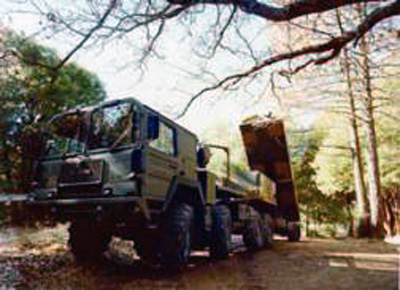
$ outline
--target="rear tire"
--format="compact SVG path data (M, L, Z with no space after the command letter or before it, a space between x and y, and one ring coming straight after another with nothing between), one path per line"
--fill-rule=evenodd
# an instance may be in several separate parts
M274 234L273 220L269 214L265 214L264 216L263 214L262 225L262 229L263 243L263 247L266 248L271 248L273 245L273 232Z
M163 249L161 255L161 263L165 265L174 266L183 266L188 263L191 251L191 236L194 214L193 207L184 203L178 203L173 205L166 217L166 220L163 228L162 239L158 243L163 243Z
M262 249L264 245L263 231L262 226L263 222L260 216L258 214L258 216L250 218L247 222L243 235L243 240L245 245L248 250L252 251L256 251Z
M210 253L210 257L214 259L225 259L229 257L230 247L230 242L231 234L230 227L231 221L229 207L222 205L218 205L213 208L212 217L212 227L210 237L210 247L209 251Z
M69 241L68 241L71 251L75 257L76 261L87 261L99 259L103 253L108 249L108 245L111 240L111 235L102 232L98 224L92 221L81 220L77 220L72 222L69 228Z
M297 222L288 222L287 225L287 232L288 240L292 242L296 242L300 240L301 235L300 226Z

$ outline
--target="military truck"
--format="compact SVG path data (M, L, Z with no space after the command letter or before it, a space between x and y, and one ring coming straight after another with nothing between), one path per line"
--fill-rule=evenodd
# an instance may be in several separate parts
M275 201L267 200L258 194L248 195L246 191L226 178L220 179L206 168L209 157L208 147L201 144L194 134L161 114L134 99L125 99L103 103L97 106L73 109L54 116L50 122L41 155L35 164L35 174L27 201L34 213L42 218L69 223L69 246L77 260L90 260L100 257L107 249L111 238L115 236L134 241L135 251L145 263L180 266L186 264L193 249L207 249L213 259L227 258L232 248L231 238L233 234L242 235L245 246L252 251L272 246L274 232L289 236L290 240L299 240L299 217L294 188L286 185L294 180L282 181L280 177L274 176L277 190ZM257 155L264 156L253 148L257 144L258 128L245 123L242 128L252 166L266 172L263 158L257 160ZM280 150L287 156L285 144ZM285 164L287 170L291 171L290 164ZM251 138L253 143L247 144ZM272 164L274 160L266 160Z

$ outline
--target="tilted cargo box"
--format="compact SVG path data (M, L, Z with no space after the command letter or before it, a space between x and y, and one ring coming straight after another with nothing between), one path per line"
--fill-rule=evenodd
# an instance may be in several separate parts
M257 116L244 121L240 127L243 141L248 159L248 162L251 169L259 171L274 182L275 186L275 197L276 203L281 214L290 221L299 221L299 212L294 180L286 138L283 120ZM266 197L273 201L267 194Z

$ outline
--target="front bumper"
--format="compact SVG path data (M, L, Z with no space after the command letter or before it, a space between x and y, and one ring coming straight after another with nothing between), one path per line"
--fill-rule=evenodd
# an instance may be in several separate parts
M102 197L82 198L48 199L42 200L28 199L26 203L30 211L35 217L36 219L43 220L50 219L60 221L66 221L78 218L86 217L102 219L124 217L128 215L132 215L133 212L140 213L146 218L151 218L146 203L143 198L135 196L121 196L119 197Z
M65 205L86 204L94 204L92 203L101 204L126 203L138 203L143 199L139 197L125 196L121 196L119 197L102 197L80 198L76 198L54 199L38 200L32 199L28 199L27 204L30 205Z

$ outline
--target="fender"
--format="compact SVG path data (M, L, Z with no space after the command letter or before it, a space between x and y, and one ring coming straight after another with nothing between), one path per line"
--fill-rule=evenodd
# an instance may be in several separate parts
M166 199L164 203L162 208L162 212L166 212L172 203L174 201L178 201L183 202L194 205L201 205L202 208L205 203L201 187L198 181L193 182L193 180L184 177L180 177L174 176L172 180L168 189Z

